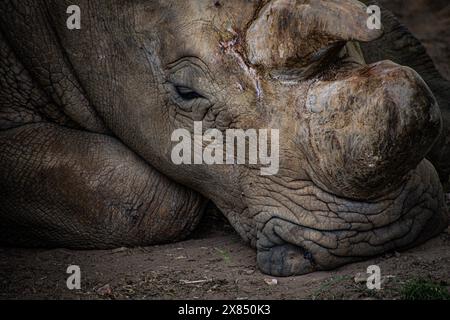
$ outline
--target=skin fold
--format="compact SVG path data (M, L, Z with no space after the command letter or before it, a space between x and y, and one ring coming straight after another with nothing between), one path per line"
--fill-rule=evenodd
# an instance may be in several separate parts
M281 277L329 269L388 251L410 248L438 234L447 226L448 215L441 182L448 178L448 100L443 93L449 84L441 79L427 55L416 61L421 45L392 19L380 30L368 30L366 6L356 0L182 1L80 0L82 30L66 29L67 7L73 3L65 0L7 0L0 3L0 191L0 241L13 246L60 246L74 248L105 248L148 245L184 239L196 226L208 199L215 203L242 238L257 250L257 264L263 272ZM193 132L194 121L202 121L203 129L276 129L280 131L280 169L275 176L261 176L259 165L176 165L171 161L172 131L182 128ZM408 42L412 48L397 43Z

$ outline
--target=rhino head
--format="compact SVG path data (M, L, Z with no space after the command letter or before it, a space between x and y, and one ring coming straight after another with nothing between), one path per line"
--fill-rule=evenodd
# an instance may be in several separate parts
M155 212L182 212L176 218L194 226L202 207L200 199L187 210L172 205L195 197L210 199L217 205L243 239L257 249L257 263L262 271L273 275L286 276L327 269L388 251L413 246L439 233L447 224L447 211L438 174L432 164L425 158L442 132L443 121L438 104L430 88L415 70L389 61L368 62L361 45L382 39L383 30L368 29L366 6L355 0L189 1L79 1L83 19L81 31L64 29L68 1L49 1L45 4L52 17L37 14L36 25L52 25L59 44L50 59L36 49L36 37L21 46L31 52L20 57L36 80L44 78L42 70L35 66L40 55L42 64L59 65L76 90L62 90L59 80L50 80L43 90L56 99L77 131L114 138L127 155L114 162L110 170L127 167L122 179L111 179L95 188L77 185L79 192L101 193L101 198L125 202L131 195L145 206L134 211L141 215L139 227L129 227L118 241L111 232L93 238L83 223L77 222L77 239L84 233L84 240L76 242L69 236L49 243L75 247L100 247L122 245L142 245L177 239L176 232L169 232L164 216L146 218ZM177 129L193 130L195 121L202 121L203 130L252 129L279 130L279 170L274 175L261 175L261 165L240 165L175 164L172 160L173 142L170 135ZM177 194L151 210L145 210L147 204L166 195L147 196L160 186L156 183L141 188L138 175L146 175L149 167L174 185L188 187L181 193L166 182L163 194ZM102 147L103 139L89 151L97 156L92 161L104 157L103 165L80 169L81 174L96 175L117 149ZM95 212L96 220L108 228L126 220L102 219ZM12 17L2 25L13 24L26 39L26 29ZM155 225L165 225L166 237L155 237ZM20 40L10 37L11 47L19 47ZM119 188L135 178L125 193ZM99 210L106 214L111 206L99 206ZM52 237L41 232L38 236L47 240ZM80 157L79 163L84 163L87 156ZM148 236L145 227L154 231ZM53 181L46 192L51 192Z

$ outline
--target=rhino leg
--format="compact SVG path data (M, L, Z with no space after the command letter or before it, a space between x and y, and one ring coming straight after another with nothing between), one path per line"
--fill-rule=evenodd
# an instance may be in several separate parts
M122 246L148 245L156 243L176 241L188 235L196 225L203 211L205 201L199 194L173 182L158 172L115 138L102 133L88 132L64 113L33 80L0 36L0 242L16 246L60 246L72 248L106 248Z
M54 124L42 123L10 129L0 133L0 187L2 195L0 203L0 241L13 245L40 246L45 245L84 248L104 248L122 246L133 246L175 241L187 236L196 225L202 212L204 201L198 194L168 180L113 138L60 127Z

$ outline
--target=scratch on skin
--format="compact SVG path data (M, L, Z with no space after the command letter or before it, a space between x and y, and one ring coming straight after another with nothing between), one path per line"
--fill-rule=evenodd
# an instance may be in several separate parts
M260 99L263 94L260 79L258 74L256 70L246 64L243 58L239 52L236 48L239 44L239 35L232 29L228 29L229 32L233 34L233 38L228 41L224 41L220 42L220 47L222 51L234 57L237 61L239 65L246 73L249 77L253 79L254 84L257 98Z

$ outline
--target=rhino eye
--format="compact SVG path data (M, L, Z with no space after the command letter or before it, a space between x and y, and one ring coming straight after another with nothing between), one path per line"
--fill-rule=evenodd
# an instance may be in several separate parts
M188 87L182 86L175 86L175 89L180 98L187 101L193 100L201 98L205 98L200 94L198 93L194 90Z
M207 69L200 60L191 57L189 58L184 58L169 65L167 72L167 80L165 84L171 100L179 108L184 111L202 114L213 105L213 96L211 88L211 79L208 74L204 69Z
M185 111L196 112L202 112L202 110L207 110L211 105L210 99L205 96L189 86L183 85L178 85L172 84L170 89L172 100L178 107Z

